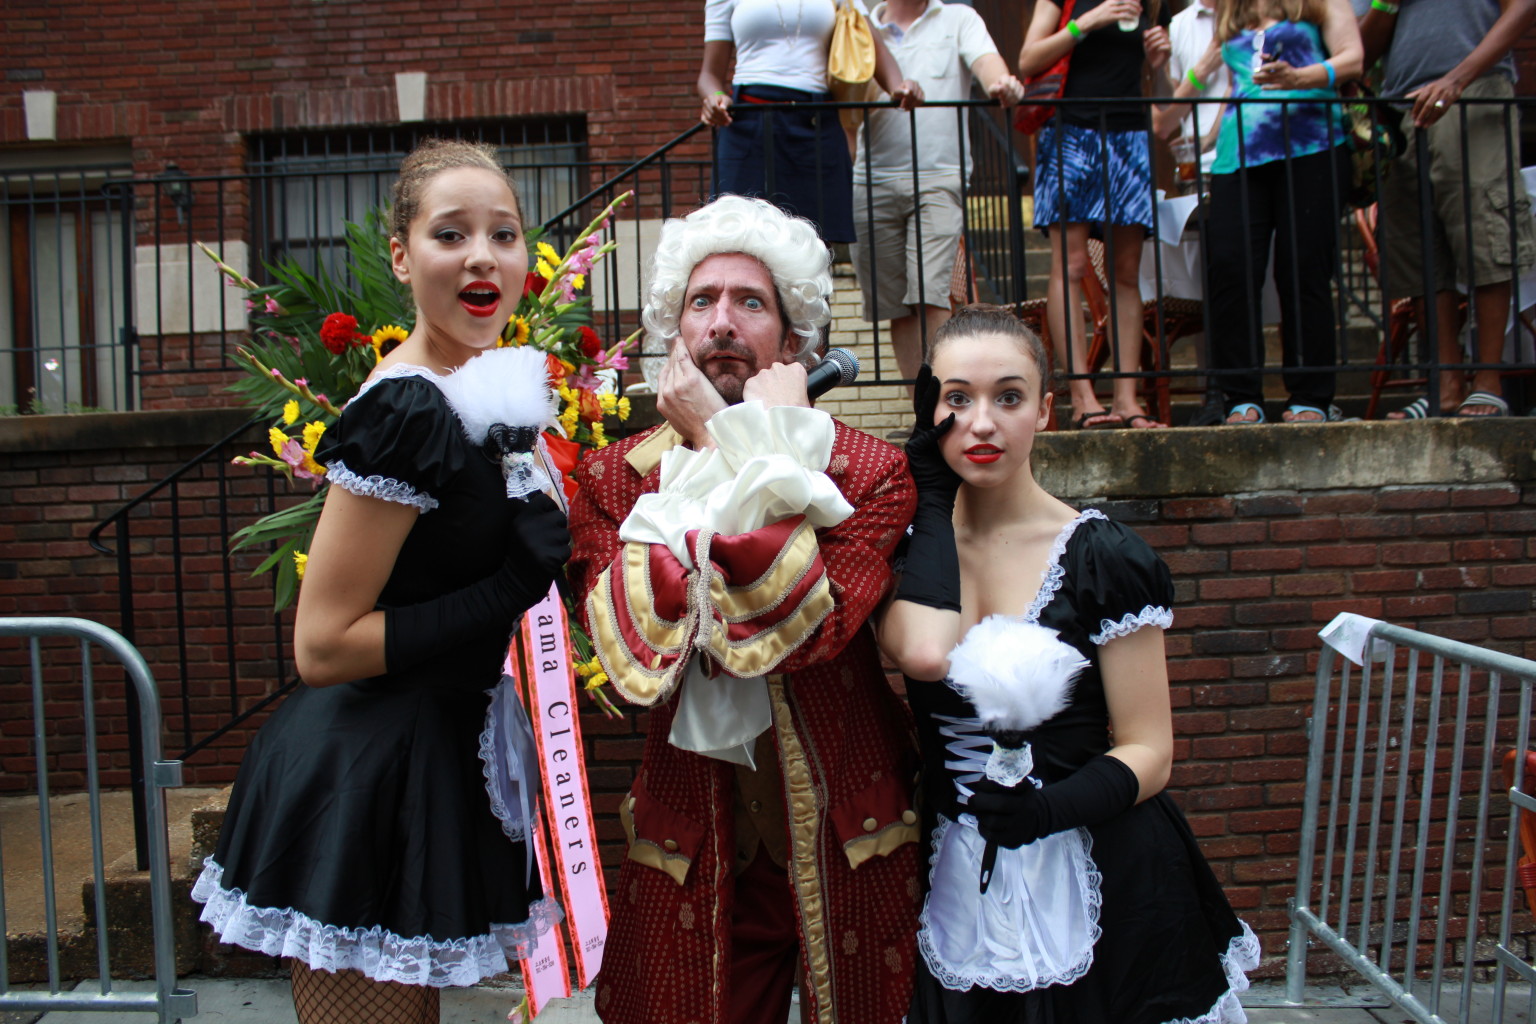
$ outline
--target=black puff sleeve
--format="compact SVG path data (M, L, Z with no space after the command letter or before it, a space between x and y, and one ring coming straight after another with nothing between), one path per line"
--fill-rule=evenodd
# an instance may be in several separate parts
M355 494L410 505L424 513L435 509L448 481L464 468L466 446L454 414L439 388L425 377L413 374L382 379L365 389L345 407L336 425L323 436L314 456L327 468L326 481Z
M1090 640L1100 645L1151 624L1166 629L1172 624L1173 587L1171 575L1165 563L1142 538L1126 526L1096 516L1082 523L1072 545L1073 565L1069 577L1076 586L1077 606Z

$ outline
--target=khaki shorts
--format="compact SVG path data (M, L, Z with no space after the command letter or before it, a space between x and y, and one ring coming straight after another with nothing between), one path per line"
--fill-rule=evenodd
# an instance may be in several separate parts
M912 315L921 304L947 309L950 305L950 285L964 223L959 176L923 180L915 203L911 179L890 183L856 184L854 188L854 219L858 241L849 249L864 300L863 318L872 323ZM868 264L871 251L875 255L873 272ZM919 271L919 240L921 244L921 267Z
M1506 282L1536 264L1536 227L1518 158L1519 110L1510 106L1508 131L1504 125L1505 107L1493 104L1457 105L1426 131L1431 235L1427 247L1420 242L1420 184L1416 151L1418 131L1404 112L1403 128L1407 143L1404 155L1391 163L1382 182L1377 236L1381 251L1384 290L1391 299L1423 295L1423 253L1427 250L1431 259L1430 279L1433 291L1463 291L1468 287ZM1512 98L1514 89L1508 79L1496 74L1476 80L1462 93L1465 98ZM1462 120L1466 120L1467 150L1465 162L1461 150ZM1516 232L1512 251L1510 224L1512 207ZM1508 182L1512 174L1514 186L1513 204Z

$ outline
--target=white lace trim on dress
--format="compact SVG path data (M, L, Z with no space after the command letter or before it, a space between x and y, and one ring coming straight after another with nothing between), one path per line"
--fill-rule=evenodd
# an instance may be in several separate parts
M491 924L489 933L451 940L435 940L428 936L403 937L377 926L368 929L340 927L319 922L294 909L250 906L243 891L222 887L223 868L209 856L192 891L192 899L206 904L200 918L211 925L222 941L273 956L298 958L313 969L332 971L355 969L374 980L434 987L467 987L507 970L509 959L524 959L530 954L533 940L564 919L563 911L553 899L544 899L529 905L527 921L516 924Z
M1100 632L1090 635L1090 641L1097 645L1102 645L1114 639L1128 635L1146 626L1157 626L1167 630L1173 624L1173 612L1164 606L1148 605L1139 612L1128 612L1117 622L1106 618L1100 621Z
M525 842L538 805L539 758L531 724L510 677L504 675L497 686L486 692L489 698L484 727L479 737L478 752L490 807L506 836L514 842ZM533 861L529 858L526 882L530 880Z
M1036 622L1043 609L1061 588L1066 572L1060 562L1065 553L1067 545L1075 531L1083 523L1092 519L1108 520L1107 516L1097 509L1085 509L1061 529L1053 543L1042 578L1041 586L1030 606L1023 615L1024 620Z
M1228 949L1220 958L1229 987L1207 1013L1193 1018L1178 1018L1164 1024L1245 1024L1247 1017L1240 1000L1240 994L1248 989L1250 984L1245 972L1258 968L1261 952L1259 940L1245 921L1239 921L1243 931L1230 941Z
M412 506L422 513L428 512L438 507L439 502L431 496L419 491L403 481L378 475L362 476L348 468L342 460L339 459L327 464L326 481L354 494Z
M1014 849L1000 849L987 893L979 893L978 878L986 842L977 831L974 817L964 813L956 823L941 815L934 833L930 863L930 891L920 916L919 949L933 977L948 990L965 991L977 985L996 991L1020 993L1080 979L1092 967L1094 946L1100 935L1101 877L1090 855L1091 839L1086 829L1069 829Z

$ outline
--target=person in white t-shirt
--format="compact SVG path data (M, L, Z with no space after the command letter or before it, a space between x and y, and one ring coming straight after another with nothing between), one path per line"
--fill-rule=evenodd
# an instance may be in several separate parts
M924 342L949 318L949 285L964 224L961 189L972 168L964 108L925 108L916 112L916 168L913 159L914 136L909 116L893 110L870 110L855 148L853 214L859 242L851 250L868 322L891 320L890 336L902 378L913 379L923 359ZM988 95L1012 106L1022 98L1023 86L1008 69L982 19L972 8L939 0L887 0L873 8L870 16L877 35L930 102L968 100L973 76Z
M1168 77L1174 85L1187 78L1211 43L1216 23L1215 0L1192 0L1188 7L1174 15L1169 26L1170 54L1167 66ZM1201 151L1201 170L1208 176L1215 158L1215 146L1223 105L1212 103L1199 104L1198 130L1193 102L1154 108L1152 116L1153 131L1164 139L1177 135L1187 139L1199 138ZM1200 90L1200 99L1224 99L1229 95L1230 81L1224 63Z
M776 110L770 119L753 105L829 101L827 65L837 6L836 0L705 0L704 54L696 88L702 99L701 122L719 129L712 196L735 194L766 198L787 212L810 219L826 243L854 241L851 195L852 167L845 134L835 110ZM877 36L875 81L905 110L911 110L924 99L920 85L904 78L898 64ZM846 0L863 16L868 17L863 0Z

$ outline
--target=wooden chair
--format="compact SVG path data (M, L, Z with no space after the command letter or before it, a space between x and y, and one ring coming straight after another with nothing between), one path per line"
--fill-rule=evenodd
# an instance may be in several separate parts
M1410 340L1419 327L1414 301L1408 297L1391 302L1384 331L1370 378L1370 394L1364 418L1368 420L1377 418L1383 390L1404 389L1422 390L1428 384L1425 377L1395 376L1393 367L1410 359ZM1374 203L1368 208L1355 210L1354 221L1362 242L1362 256L1367 268L1379 284L1381 279L1379 249L1375 236L1379 208Z

